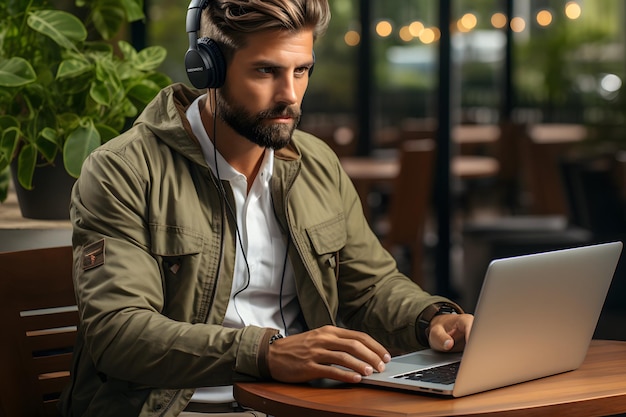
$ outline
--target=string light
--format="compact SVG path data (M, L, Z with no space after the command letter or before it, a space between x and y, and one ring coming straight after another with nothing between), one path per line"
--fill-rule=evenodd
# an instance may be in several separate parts
M526 23L524 19L520 17L515 17L511 19L511 23L510 23L512 31L519 33L524 31L526 26Z
M581 16L582 12L581 6L576 2L574 1L569 1L565 6L565 14L568 18L573 20L577 19Z
M547 10L540 10L537 14L536 16L536 20L539 25L544 27L548 26L552 23L553 17L551 12Z
M413 21L409 26L409 30L412 36L415 37L419 37L424 30L425 28L424 24L418 21Z
M360 35L357 31L353 30L349 30L344 36L344 41L347 45L352 47L357 46L360 42Z
M497 29L501 29L505 27L507 22L507 17L502 13L497 12L499 13L494 13L491 18L491 23L493 27Z
M391 23L390 22L386 20L381 20L383 21L378 22L375 28L376 33L381 37L386 37L390 36L393 31L393 27Z

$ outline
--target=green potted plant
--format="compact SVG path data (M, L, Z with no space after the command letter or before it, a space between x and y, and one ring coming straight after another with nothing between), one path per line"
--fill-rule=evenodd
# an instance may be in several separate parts
M0 3L0 86L0 202L6 199L9 182L7 172L11 169L15 187L33 192L40 187L33 182L37 171L44 166L61 165L70 178L77 178L84 160L92 150L121 132L170 79L157 70L166 55L164 47L152 46L138 51L125 40L112 41L127 24L143 18L143 0L76 0L75 13L63 10L46 0L13 0ZM63 217L67 217L67 202L63 202ZM23 216L25 210L20 201Z

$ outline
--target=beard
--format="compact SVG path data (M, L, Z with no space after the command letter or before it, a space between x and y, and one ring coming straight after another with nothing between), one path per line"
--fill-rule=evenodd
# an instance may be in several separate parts
M248 112L243 105L240 105L230 98L226 88L222 86L217 95L217 113L221 120L242 136L254 143L262 147L277 150L284 148L291 140L292 135L300 120L301 112L299 108L294 106L279 105L271 109L267 109L255 114ZM267 119L278 117L285 117L290 116L294 122L290 124L282 123L264 123Z

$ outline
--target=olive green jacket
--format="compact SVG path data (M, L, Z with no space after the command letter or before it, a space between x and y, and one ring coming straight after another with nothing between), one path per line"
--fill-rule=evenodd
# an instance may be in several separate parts
M71 386L63 393L62 408L65 416L177 416L192 396L194 387L225 385L262 376L264 344L275 330L249 326L239 329L222 327L231 288L236 243L234 222L224 213L224 205L213 175L185 117L185 110L200 93L177 84L162 91L130 130L91 153L74 188L71 207L74 254L74 281L81 321L75 352ZM429 295L397 270L395 261L381 245L365 220L357 193L332 150L315 137L297 130L289 147L276 152L271 188L275 213L284 231L290 235L289 256L294 268L298 298L307 328L338 324L367 332L387 347L419 348L416 336L416 317L428 305L446 299ZM228 182L224 182L228 197L233 201Z

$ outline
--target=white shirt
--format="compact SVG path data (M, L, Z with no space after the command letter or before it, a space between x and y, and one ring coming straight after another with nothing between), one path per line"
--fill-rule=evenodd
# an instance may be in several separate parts
M233 192L235 205L232 209L237 217L236 255L231 293L223 325L227 327L239 328L249 325L279 329L285 335L301 332L297 319L300 311L296 293L293 268L287 257L287 241L280 228L274 213L270 189L270 180L273 174L274 154L273 149L266 149L264 159L248 194L248 179L236 170L217 152L204 127L200 115L200 104L205 95L195 100L187 111L187 116L194 134L199 140L205 159L215 175L229 182ZM195 393L192 401L201 401L205 393L217 394L217 390L202 388ZM208 402L224 402L233 401L231 388L230 397L222 399L223 393ZM232 216L227 207L227 215ZM217 165L215 160L217 154Z

